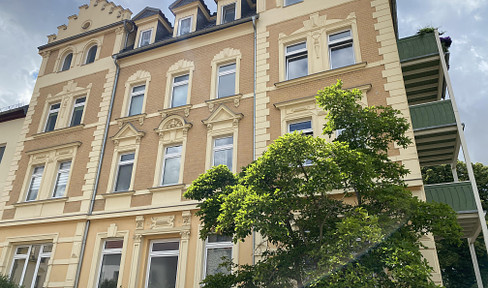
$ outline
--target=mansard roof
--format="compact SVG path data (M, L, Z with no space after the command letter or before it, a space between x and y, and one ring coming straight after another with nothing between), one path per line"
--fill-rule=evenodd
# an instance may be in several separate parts
M199 2L200 2L205 9L209 15L211 15L210 11L206 4L205 4L203 0L176 0L176 1L172 3L169 7L169 8L173 13L174 15L174 9L188 5L192 3Z
M158 15L162 17L167 23L170 23L166 16L163 14L161 10L156 8L150 7L146 7L131 19L134 21L135 21L149 17L154 15Z

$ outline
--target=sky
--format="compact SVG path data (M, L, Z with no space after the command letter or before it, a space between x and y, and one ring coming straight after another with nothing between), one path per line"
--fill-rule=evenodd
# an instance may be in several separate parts
M480 162L488 166L488 153L484 151L488 140L488 38L483 30L488 28L488 0L397 0L398 21L400 37L412 35L420 28L428 26L437 27L453 40L450 50L450 75L456 100L462 121L465 125L465 133L472 162ZM57 33L57 27L68 22L67 17L78 13L78 7L89 2L89 0L18 0L14 1L0 0L0 44L0 82L0 108L11 105L29 102L41 62L41 58L38 54L37 47L47 43L47 35ZM167 8L174 0L114 0L115 3L131 10L134 16L146 6L158 8L173 22L173 15ZM214 0L204 0L213 13L216 8Z

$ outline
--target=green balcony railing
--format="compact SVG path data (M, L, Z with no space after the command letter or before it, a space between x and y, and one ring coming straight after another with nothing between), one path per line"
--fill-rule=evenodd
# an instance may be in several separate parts
M414 130L433 128L454 125L456 125L456 121L452 105L450 100L441 100L443 101L438 101L421 104L410 106L410 112L412 121L412 125Z
M439 54L435 37L435 33L426 33L422 35L416 35L399 39L397 43L399 52L400 60L402 62L430 56L434 55Z
M473 193L472 187L470 182L456 182L452 183L448 183L429 185L424 186L427 202L436 202L445 203L452 207L456 212L470 211L474 211L477 209Z

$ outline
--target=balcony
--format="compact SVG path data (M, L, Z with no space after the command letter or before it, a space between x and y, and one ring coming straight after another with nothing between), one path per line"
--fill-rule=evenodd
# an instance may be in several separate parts
M470 182L456 182L454 183L448 183L429 185L424 186L426 198L428 202L438 202L447 204L455 210L458 214L458 222L463 230L464 236L469 238L478 235L480 226L479 218L471 184Z
M445 97L445 90L446 84L444 80L443 73L440 62L440 57L434 33L428 33L421 35L415 35L397 40L398 48L405 86L407 94L407 98L410 105L425 103L439 100Z
M421 166L428 166L455 163L459 150L459 135L457 130L456 121L452 105L450 100L444 100L433 102L414 105L410 106L410 111L415 140Z

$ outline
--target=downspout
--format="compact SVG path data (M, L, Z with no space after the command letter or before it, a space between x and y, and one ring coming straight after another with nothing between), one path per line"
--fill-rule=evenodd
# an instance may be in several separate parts
M254 63L253 88L253 134L252 132L253 137L252 152L253 158L252 156L253 162L256 158L256 121L256 103L257 69L257 39L256 20L256 16L253 16L252 19L254 35L253 59ZM252 235L252 243L253 247L252 252L252 264L255 265L255 251L256 237L254 229Z
M99 183L101 169L107 140L110 121L112 114L114 100L120 71L120 67L117 62L117 55L114 55L113 58L116 69L115 76L112 93L109 106L107 118L105 125L104 136L103 135L102 145L99 157L98 164L94 186L92 195L87 216L92 215L97 191ZM86 223L82 240L80 254L76 272L74 284L73 288L78 288L83 260L85 251L87 238L90 224L89 218ZM134 25L129 32L126 26L127 20L124 20L124 27L126 31L126 38L124 42L124 48L125 50L128 39L129 34L134 30Z

